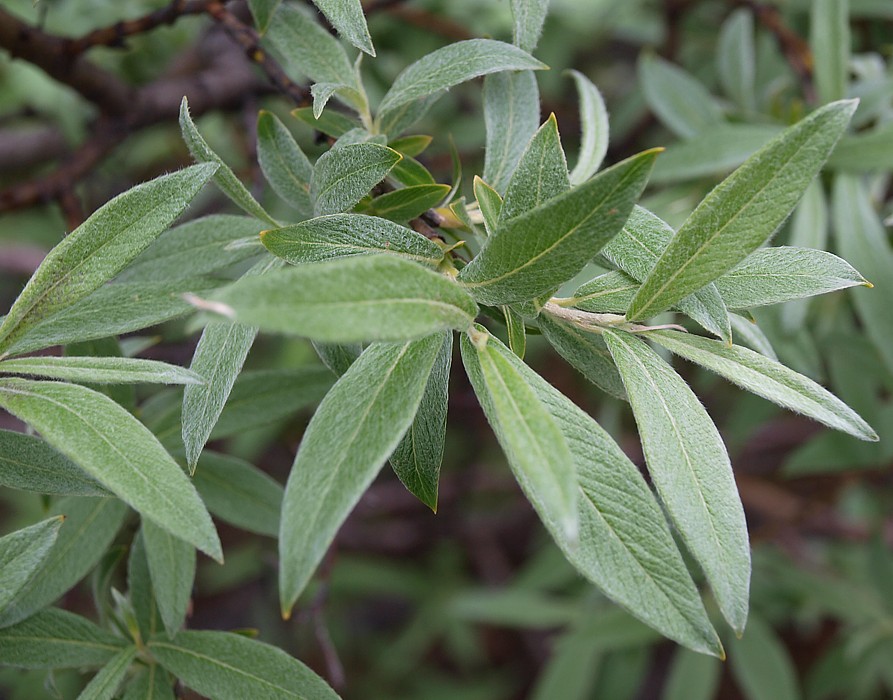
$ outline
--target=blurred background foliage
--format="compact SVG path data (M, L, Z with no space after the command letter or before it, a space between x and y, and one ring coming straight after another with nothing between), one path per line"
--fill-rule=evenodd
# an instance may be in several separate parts
M711 698L872 700L893 697L893 350L893 251L885 222L893 212L893 2L882 0L792 0L769 2L707 0L553 0L538 54L553 70L538 74L545 116L554 111L572 165L580 121L572 82L563 69L576 68L599 85L611 113L610 163L649 147L666 146L643 203L676 226L721 177L780 129L825 100L860 96L854 134L841 143L827 170L775 241L827 248L846 258L876 285L755 312L759 327L785 363L827 385L877 428L882 441L869 445L798 418L689 366L681 366L728 442L755 547L752 616L743 640L725 639L728 663L680 650L612 605L576 575L547 537L513 480L463 377L454 376L438 513L429 512L386 469L346 524L294 620L283 622L277 614L275 542L222 523L226 566L201 559L189 625L196 628L251 629L313 666L349 699L707 700ZM0 51L0 303L6 309L44 252L85 215L130 185L189 162L174 118L136 130L50 201L11 207L1 193L45 177L96 135L97 108L32 65ZM306 380L317 361L308 343L264 336L252 351L211 447L257 465L282 484L322 385ZM372 0L366 4L379 57L362 65L373 103L403 66L450 41L481 36L510 40L511 16L507 0ZM128 38L124 46L91 48L90 59L134 86L196 70L215 28L207 16L195 15ZM268 88L259 73L259 88L199 119L209 142L275 212L278 202L263 190L251 132L258 108L278 112L310 155L322 152L320 135L288 114L294 105ZM451 138L462 158L462 193L472 200L471 177L482 170L484 133L479 82L451 90L414 131L435 137L420 159L441 182L452 183ZM0 9L52 34L73 37L167 7L158 0L5 0ZM599 420L642 465L629 408L601 394L532 337L527 361ZM120 397L173 450L179 438L177 389L143 389ZM74 697L83 682L78 674L0 671L0 698ZM188 321L176 321L124 342L143 356L188 364L197 337ZM65 606L90 616L95 592L126 585L112 549L107 562L64 598ZM1 491L3 533L40 518L46 505L39 496ZM229 210L225 200L209 187L191 215ZM33 137L46 157L24 157L15 149ZM125 528L118 541L124 547L133 533Z

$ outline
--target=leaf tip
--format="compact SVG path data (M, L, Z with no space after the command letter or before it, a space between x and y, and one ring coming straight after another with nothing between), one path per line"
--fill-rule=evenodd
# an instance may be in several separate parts
M870 289L874 288L874 286L871 282L867 280L863 280L863 281L860 286L864 286Z

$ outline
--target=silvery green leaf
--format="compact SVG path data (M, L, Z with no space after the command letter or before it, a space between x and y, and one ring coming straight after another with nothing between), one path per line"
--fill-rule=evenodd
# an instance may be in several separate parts
M661 700L711 700L716 697L722 671L722 665L715 659L683 649L679 649L674 652L673 660Z
M282 3L275 13L266 33L266 39L283 59L284 66L291 76L305 75L314 82L353 83L355 78L353 67L341 43L316 21L305 8L299 8L289 3Z
M192 592L196 568L196 553L194 547L157 526L151 520L145 519L142 522L142 533L153 589L159 612L168 636L174 636L183 626Z
M13 374L42 377L91 384L124 383L199 384L203 383L201 377L186 369L163 362L151 360L115 357L59 357L39 356L0 361L0 374Z
M369 204L371 212L378 216L397 222L406 222L422 215L431 209L438 206L449 194L451 189L449 185L431 184L423 184L405 187L386 193L375 198Z
M523 317L516 310L509 306L503 306L502 309L505 321L510 350L523 361L526 351L526 329Z
M255 22L258 32L262 35L266 32L274 15L282 0L249 0L249 7Z
M95 480L44 441L36 437L17 432L0 430L0 486L51 495L98 496L108 495L107 491Z
M488 236L493 235L496 229L502 207L503 201L498 192L479 177L475 176L473 185L474 193L477 202L482 216L485 229Z
M344 114L331 110L323 113L318 119L314 117L312 107L296 108L290 113L295 117L315 130L336 139L351 130L360 126L357 120L353 119L350 115Z
M317 82L311 88L311 94L313 98L313 116L318 120L330 99L334 96L339 96L348 104L360 109L365 105L365 97L354 87L350 84L343 83L321 82Z
M152 656L185 685L203 695L220 700L244 700L248 698L279 700L338 700L338 695L318 676L303 664L276 647L234 633L207 631L184 631L171 640L159 638L151 641L147 646Z
M643 53L638 64L638 74L645 97L650 107L665 126L682 138L691 139L707 128L724 122L723 113L712 96L698 80L681 68L651 53Z
M579 530L577 482L572 455L565 439L553 418L519 369L520 359L510 352L506 356L496 349L497 340L479 325L473 337L463 334L461 342L462 359L476 395L516 478L529 498L539 504L549 521L556 526L562 539L572 543L577 540Z
M765 356L773 360L777 361L778 357L769 339L755 322L738 314L730 313L729 315L734 335L736 339L741 341L745 345Z
M769 239L790 213L809 184L819 171L835 143L845 129L856 106L855 101L841 101L822 107L766 145L719 185L704 199L681 227L636 295L628 312L630 319L648 318L664 310L728 271Z
M514 21L513 40L516 45L526 51L531 52L536 48L548 10L549 0L511 0L511 7Z
M725 93L735 101L742 110L752 112L755 108L756 102L755 89L756 61L754 41L753 15L747 8L739 8L730 14L727 20L723 23L718 40L716 61L720 80Z
M217 166L214 172L214 179L219 188L230 200L249 214L272 225L277 225L276 220L272 218L256 200L228 166L210 147L201 135L190 116L187 97L183 96L181 103L179 120L183 138L192 156L200 163L213 165Z
M320 359L327 368L334 374L339 377L346 372L349 367L359 356L362 352L363 348L362 344L342 344L324 343L311 341L312 346Z
M382 180L403 157L398 152L381 145L369 143L358 143L331 150L322 155L317 162L311 184L311 196L314 202L314 211L316 215L334 214L349 210L378 183Z
M376 53L368 29L360 0L313 0L314 3L338 32L353 45L362 51L374 57Z
M522 216L505 222L488 241L482 252L460 272L459 278L478 300L487 304L504 304L529 300L553 290L580 272L587 263L620 229L645 185L657 151L646 151L604 171L577 188L549 200Z
M99 671L84 688L78 696L78 700L113 700L128 671L136 658L138 650L136 646L130 646L119 651Z
M893 123L886 123L878 126L869 131L856 135L843 137L829 159L828 164L829 168L846 172L859 173L886 171L893 157Z
M807 189L802 199L794 211L791 225L790 242L792 246L803 248L826 249L828 244L828 208L824 188L820 180L814 180ZM786 304L782 310L782 324L787 330L796 331L802 327L810 304L809 298Z
M437 184L435 179L428 169L423 166L420 162L410 157L404 157L393 167L388 176L404 187L408 187L428 185L433 185Z
M542 70L545 65L517 47L502 42L486 39L472 39L454 43L428 54L411 65L398 75L379 107L380 119L384 119L388 113L411 101L436 93L477 77L509 70Z
M257 123L258 161L266 179L277 195L297 210L302 218L312 216L313 208L310 196L310 185L313 173L313 166L295 141L291 133L274 114L263 110L259 113Z
M393 137L404 132L425 116L436 101L443 95L445 91L438 91L432 94L410 101L386 113L379 115L377 119L379 133ZM404 155L411 156L416 154L404 153ZM402 150L393 146L397 150Z
M85 618L60 609L51 608L37 613L28 619L13 626L0 630L0 662L5 666L38 669L96 667L103 665L125 646L124 640L104 630Z
M324 342L345 343L404 340L451 328L461 330L467 328L477 314L477 307L469 295L452 280L407 260L388 255L372 255L346 258L276 271L260 277L245 278L218 293L215 298L230 308L237 322L256 325L264 330L302 336Z
M630 334L606 330L604 337L624 382L637 424L649 471L660 498L688 548L704 572L724 617L738 633L743 632L747 618L751 568L750 551L744 514L726 449L716 427L695 395L680 376L646 344Z
M601 274L580 286L574 293L572 298L573 306L582 310L597 313L612 313L625 314L629 304L639 287L639 283L625 272L615 270Z
M512 356L509 350L492 337L487 343L514 366L549 412L565 439L573 457L579 491L577 500L581 534L576 542L564 537L556 520L535 493L528 491L528 495L546 527L566 557L586 578L594 583L610 598L665 635L697 651L720 656L723 648L705 613L701 599L672 537L661 509L638 469L595 421L528 367Z
M156 663L150 665L139 672L129 681L122 700L176 700L171 683L166 672Z
M603 99L597 87L583 74L572 69L569 73L574 80L580 104L581 142L577 162L570 175L570 183L575 186L582 184L598 171L606 155L609 141L609 123L607 110Z
M437 267L444 255L443 250L429 239L413 230L382 218L355 214L335 214L315 218L293 225L263 232L261 239L265 247L276 256L294 265L319 262L339 258L372 254L383 254L396 255L433 268Z
M45 561L58 536L59 531L65 516L57 515L34 525L18 530L0 538L0 613L4 610L15 598Z
M728 306L735 309L744 309L779 303L790 300L813 296L860 285L868 286L867 281L846 261L826 251L786 246L757 249L733 269L715 281L715 285Z
M813 78L820 102L825 103L841 99L847 96L850 54L849 0L813 0L810 9L810 46L814 60Z
M737 683L747 700L759 700L770 697L780 700L801 700L802 696L797 678L797 672L785 646L768 624L756 616L748 628L748 632L739 639L731 641L730 648L731 670Z
M99 288L122 270L176 219L216 170L216 166L202 165L188 168L137 186L106 203L51 251L36 270L0 326L0 355L31 328L53 314L74 304Z
M133 612L135 625L142 641L146 641L163 632L164 624L160 616L152 584L148 561L146 554L143 532L140 528L133 537L128 556L126 578L128 596L127 600Z
M433 140L433 136L421 134L417 134L394 138L388 144L390 147L404 155L412 157L419 155L429 147Z
M442 335L442 343L427 381L424 393L411 426L391 456L390 463L395 473L408 490L436 513L437 507L439 476L443 458L447 416L449 374L452 360L453 338L451 331Z
M16 379L0 379L0 405L36 429L48 442L136 510L163 528L190 542L214 558L221 559L220 543L210 517L191 483L178 465L147 428L128 412L106 396L81 386L51 382Z
M489 75L484 78L483 104L486 133L486 146L483 179L499 193L505 192L508 182L526 146L536 131L540 121L540 106L539 93L535 76L532 71L508 71Z
M338 381L320 405L305 432L287 484L283 503L279 545L280 559L279 587L282 612L288 615L335 536L339 528L410 426L422 399L433 364L443 344L443 334L433 334L419 340L400 344L372 344Z

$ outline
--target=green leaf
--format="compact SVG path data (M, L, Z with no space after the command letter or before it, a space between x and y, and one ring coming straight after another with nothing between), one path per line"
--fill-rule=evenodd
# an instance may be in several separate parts
M545 70L545 65L517 47L502 42L486 39L472 39L454 43L428 54L411 65L398 75L383 99L379 108L381 120L388 113L409 102L441 91L475 78L494 73L511 70Z
M407 187L429 185L433 185L437 184L435 179L431 173L418 161L409 157L403 157L394 167L388 175L402 186Z
M376 215L397 222L405 222L420 216L429 210L439 205L449 194L451 189L449 185L434 184L436 185L425 184L400 188L374 198L370 204L371 211Z
M263 110L259 113L257 122L258 154L258 161L266 179L278 196L297 210L302 217L312 217L313 208L310 196L310 185L313 173L313 166L295 141L290 132L274 114Z
M112 498L72 498L59 499L49 511L48 515L64 515L65 521L49 554L42 565L29 580L17 598L0 615L0 627L8 626L27 618L56 600L69 590L89 572L100 560L115 537L128 510L120 500Z
M53 608L40 612L13 626L0 630L0 665L22 668L40 669L97 667L106 663L126 645L123 640L101 629L87 619L63 610Z
M460 272L459 278L478 300L487 304L503 304L528 300L550 292L581 271L587 263L620 229L645 185L657 151L651 150L630 158L606 170L577 188L551 199L523 216L505 222L488 241L482 252Z
M164 667L197 693L220 700L243 700L250 698L277 700L338 700L337 694L318 676L300 662L276 647L233 633L205 631L189 631L178 634L173 640L153 640L148 646L150 652Z
M349 367L359 356L362 352L363 348L362 344L339 344L323 343L311 341L312 346L320 359L327 368L334 374L339 377L346 372Z
M221 559L220 543L209 515L188 478L148 429L129 413L107 397L92 390L75 385L17 379L0 379L0 405L35 428L48 442L136 510L166 530L181 537L216 559Z
M538 503L547 517L557 528L562 538L570 542L577 541L579 531L576 476L573 459L566 441L552 417L518 368L520 359L513 355L509 358L490 345L497 341L479 326L472 337L462 336L461 347L463 362L477 397L518 481L530 499Z
M142 520L142 532L146 555L153 588L159 612L168 636L174 636L183 626L192 591L196 568L196 555L194 547L157 526L151 520L146 519Z
M77 700L112 700L115 696L128 671L136 658L138 650L134 645L121 650L113 656L80 693Z
M717 46L716 64L722 86L726 94L734 100L740 108L746 112L754 112L756 105L755 85L756 69L756 52L754 42L753 14L747 8L739 8L730 14L728 18L722 25Z
M280 531L280 595L283 614L287 616L341 525L410 426L423 396L429 375L443 343L441 333L403 344L372 344L338 381L322 402L305 432L286 487Z
M792 246L801 248L826 249L828 244L828 208L824 189L820 180L815 180L808 188L793 214L789 241ZM782 325L789 331L796 331L802 328L810 303L809 298L786 304L782 310Z
M378 125L378 133L387 135L392 137L402 133L411 127L425 116L436 101L443 95L445 91L439 91L430 95L408 102L397 108L379 115L376 121Z
M746 522L725 447L716 427L695 395L682 379L652 350L642 341L626 333L605 330L604 338L623 379L638 427L649 471L659 495L688 548L703 570L723 615L737 632L743 631L747 619L751 564Z
M880 125L869 131L852 136L844 136L828 161L828 167L835 170L857 173L884 171L888 170L893 154L893 124L887 123Z
M381 181L402 158L401 154L384 146L371 143L358 143L330 150L322 155L317 162L311 185L311 196L314 202L314 211L316 215L334 214L349 210L377 184Z
M443 457L447 418L448 396L448 384L452 357L453 339L451 331L442 335L442 343L427 381L424 393L412 424L391 456L390 463L395 473L406 488L436 513L440 470Z
M730 320L736 339L740 340L745 345L765 356L773 360L779 360L770 341L757 324L756 322L734 313L729 313Z
M217 169L213 166L204 165L188 168L156 179L133 188L113 199L99 209L49 253L35 272L0 326L0 355L32 327L56 312L71 306L100 287L124 268L182 213L186 206Z
M488 236L494 234L502 207L503 201L498 192L479 177L475 176L473 183L474 194L483 219L485 230Z
M258 325L264 330L303 336L322 342L349 343L381 340L396 341L420 337L439 330L467 328L477 314L477 306L460 286L443 276L397 256L373 255L355 257L289 268L259 277L244 278L216 295L216 299L230 306L237 322Z
M250 464L238 458L206 451L199 459L194 481L196 487L210 511L217 517L244 530L272 537L278 536L283 488L272 478Z
M572 69L568 74L574 79L580 101L581 144L577 162L570 175L570 183L576 186L583 183L598 171L606 155L609 141L609 123L607 110L602 97L596 86L583 74Z
M511 0L511 6L514 22L513 43L525 51L531 52L536 48L548 10L549 0Z
M579 287L569 301L573 301L573 306L582 310L597 313L607 312L612 313L624 314L630 302L640 286L638 282L624 272L615 270L597 276Z
M693 138L706 128L722 123L724 119L722 112L714 99L699 81L681 68L651 53L643 53L638 64L638 74L645 97L649 105L664 125L677 135L686 139Z
M73 382L98 384L117 383L202 384L201 377L186 369L160 361L115 357L58 357L40 356L0 361L0 374L16 374L66 380Z
M683 649L679 649L675 653L667 681L662 696L662 700L712 700L716 695L722 670L721 666L715 659Z
M176 700L173 692L172 685L165 671L156 664L152 664L141 671L130 681L121 700Z
M273 225L277 225L276 220L271 217L255 199L224 161L213 151L199 132L190 116L187 97L185 95L181 102L179 120L182 136L192 156L200 163L217 166L214 170L214 179L219 188L230 200L249 214Z
M374 57L376 53L368 29L360 0L313 0L314 3L325 16L334 28L346 39L358 49Z
M739 686L748 700L763 700L769 697L779 700L799 700L802 696L798 686L797 673L784 645L767 623L756 617L749 624L747 632L741 639L732 641L730 645L731 671Z
M322 114L318 119L313 115L313 111L311 107L293 109L291 114L315 130L333 138L338 138L349 131L359 126L359 123L347 115L330 110Z
M145 541L142 529L139 529L133 538L129 554L127 566L127 586L129 602L135 618L135 631L140 635L140 639L144 642L154 637L162 632L164 624L160 616L152 585L145 545Z
M519 312L509 306L503 306L502 309L505 321L507 334L510 348L514 354L523 360L526 350L526 329L523 318Z
M354 214L333 214L312 219L293 225L264 232L261 239L265 247L276 256L294 265L319 262L338 258L376 253L397 255L431 267L436 267L443 258L443 250L424 236L406 227L378 217Z
M0 430L0 486L51 495L104 496L109 494L99 483L90 477L72 462L39 438L12 431Z
M839 137L843 133L856 106L855 101L842 101L823 107L786 131L755 154L704 199L679 230L638 292L628 312L630 319L649 318L664 310L729 270L769 239L790 213L809 184L816 175Z
M317 82L311 88L311 94L313 98L313 116L318 119L321 115L329 101L333 97L338 97L343 102L361 111L367 108L365 95L352 85L340 82L335 83L325 82Z
M483 91L483 105L486 130L486 146L483 179L500 193L504 192L525 148L536 131L539 124L539 93L535 76L532 71L506 71L485 76Z
M26 585L35 572L42 566L57 538L65 516L55 516L0 538L0 613L6 608Z
M273 16L280 4L282 0L249 0L248 4L256 25L258 31L261 35L265 33L269 26Z
M813 0L810 9L810 46L814 60L813 78L820 102L824 103L842 99L847 96L850 56L849 0Z
M534 493L528 493L544 524L568 560L610 598L665 635L702 653L722 655L722 647L706 615L701 600L672 537L661 509L638 469L595 421L514 356L492 336L487 344L512 364L546 407L565 439L573 457L579 490L577 501L580 521L579 541L570 541L564 537L557 523Z
M433 141L433 137L429 135L411 135L403 137L399 137L388 143L388 146L406 156L414 157L425 151Z

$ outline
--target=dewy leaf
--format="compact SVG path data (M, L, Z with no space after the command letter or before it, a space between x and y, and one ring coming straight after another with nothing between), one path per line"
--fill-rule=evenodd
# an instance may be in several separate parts
M486 39L472 39L454 43L430 53L411 65L398 75L383 99L379 109L382 120L387 113L409 102L444 90L477 77L509 70L541 70L548 67L517 47L498 41Z
M532 71L507 71L486 76L484 80L483 97L484 116L486 128L486 146L483 179L500 193L504 193L513 172L526 146L536 131L540 121L540 108L539 93L535 76Z
M452 360L453 337L451 332L446 332L429 376L418 410L411 426L389 459L395 473L408 490L435 512L437 508L438 487L440 470L443 458L447 416L449 374Z
M181 103L179 120L183 138L192 156L200 163L215 165L214 179L219 188L230 200L249 214L273 225L278 225L275 219L271 217L255 199L224 161L211 149L199 132L190 116L187 97L183 96Z
M814 60L814 78L819 100L824 103L842 99L846 96L850 66L850 48L851 44L849 19L849 0L815 0L811 3L810 14L810 46Z
M34 573L43 565L57 537L65 516L55 516L0 538L0 613L8 606L25 586Z
M99 209L48 254L29 281L0 326L0 355L31 327L58 311L71 306L107 282L125 267L177 218L216 170L216 166L202 165L187 168L140 185L116 197Z
M249 0L249 6L258 31L262 35L267 31L273 16L280 4L282 0Z
M358 143L330 150L320 157L315 167L311 186L311 196L314 202L314 211L316 215L334 214L349 210L378 183L382 180L403 157L398 152L381 145L370 143Z
M374 57L376 53L368 29L360 0L313 0L314 3L339 33L352 44L362 51Z
M725 447L716 427L695 395L678 374L642 341L629 334L605 330L604 338L623 379L638 427L649 471L659 495L688 548L703 570L723 615L737 632L743 632L747 617L751 568L750 551L744 514Z
M266 179L277 195L297 210L302 217L312 216L313 208L310 193L310 185L313 173L313 166L297 144L289 131L274 114L263 110L259 113L257 122L258 154L258 161Z
M732 270L716 280L715 284L729 308L743 309L772 304L826 293L859 285L868 286L867 281L846 261L830 253L820 250L783 246L760 249L751 254Z
M215 298L232 308L237 322L256 325L264 330L308 337L317 341L341 343L408 340L446 329L465 330L477 315L477 307L471 298L460 286L443 276L390 254L355 257L289 268L257 277L243 279L219 293Z
M109 398L92 390L75 385L17 379L0 379L0 405L36 429L48 442L127 503L165 529L188 541L217 560L221 559L220 543L209 515L188 478L148 429L129 413Z
M78 700L113 700L128 671L136 658L137 652L136 646L131 646L120 651L114 656L109 661L91 680L78 696Z
M568 72L575 81L580 103L581 143L577 162L570 175L571 185L580 185L597 172L601 165L607 152L609 140L609 124L607 110L602 97L596 86L583 74L574 70Z
M280 595L283 614L288 615L341 525L410 426L422 399L430 372L443 343L442 333L403 344L372 344L338 381L320 405L305 432L288 481L283 505L280 535Z
M670 532L660 507L638 469L595 421L528 367L518 360L495 338L488 338L488 345L512 363L549 412L565 439L573 457L579 491L577 499L580 523L580 540L572 542L564 538L557 523L534 493L527 493L549 532L570 562L610 598L665 635L703 653L722 655L722 646L707 617L697 589L692 581Z
M95 667L103 665L125 646L124 640L100 628L85 618L63 610L52 608L38 613L24 621L0 631L0 664L20 668L41 669Z
M856 109L856 101L841 101L825 106L790 128L755 154L707 196L683 224L634 298L628 313L630 319L648 318L668 308L729 270L770 238L790 213L809 184L816 175Z
M261 237L264 246L276 256L294 265L319 262L336 258L378 253L397 255L433 268L437 266L443 258L443 250L430 240L411 229L381 218L356 214L334 214L314 218L301 223L264 232Z
M55 450L42 439L16 432L0 430L0 486L52 495L105 496L109 493L96 481L85 473L70 460Z
M183 625L192 591L196 568L196 555L194 547L157 526L151 520L146 519L142 520L142 532L146 555L153 588L159 612L168 636L174 636Z
M577 540L579 528L577 500L577 483L573 459L566 441L552 417L518 368L521 361L515 356L507 357L495 348L496 340L478 325L473 337L462 336L461 347L463 362L476 395L517 479L530 499L539 504L549 521L556 526L562 539L572 543Z
M744 111L751 112L755 109L756 100L755 91L756 62L754 38L753 15L747 8L740 8L730 14L722 26L717 47L716 64L722 86L726 94L734 100Z
M157 639L150 642L148 648L153 657L186 685L202 695L220 700L243 700L250 698L277 700L338 700L338 696L323 680L307 667L278 648L234 633L206 631L186 631L179 634L172 640Z
M549 0L511 0L511 6L514 22L513 40L515 44L525 51L531 52L536 48L548 10Z
M730 347L720 342L677 331L652 331L647 336L659 344L686 359L710 369L745 389L784 407L812 418L828 426L864 440L878 440L875 431L849 407L814 381L757 352L738 346Z
M15 374L60 379L73 382L97 384L117 383L202 384L201 377L186 369L160 361L115 357L61 357L39 356L0 361L0 374Z

